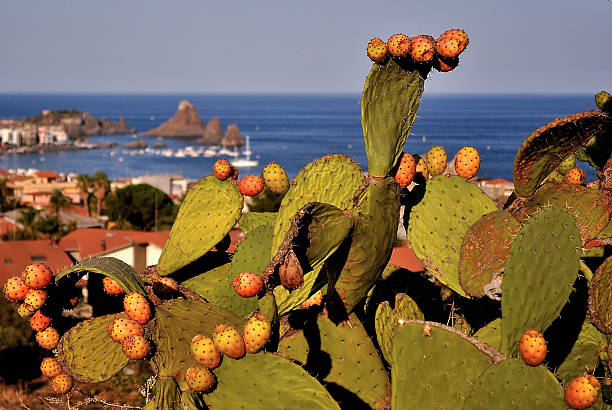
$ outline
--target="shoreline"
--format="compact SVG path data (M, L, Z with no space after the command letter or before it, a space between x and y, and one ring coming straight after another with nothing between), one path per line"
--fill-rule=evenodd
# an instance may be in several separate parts
M56 152L78 150L86 150L112 148L118 147L121 145L115 142L111 142L109 143L75 143L56 145L41 145L43 144L28 146L22 146L16 147L12 146L8 147L5 146L0 148L0 155L9 154L43 154L49 152Z

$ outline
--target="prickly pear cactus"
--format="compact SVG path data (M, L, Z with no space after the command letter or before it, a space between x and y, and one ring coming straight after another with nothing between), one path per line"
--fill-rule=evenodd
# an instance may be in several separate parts
M477 340L490 346L498 350L502 349L501 348L501 318L497 318L478 330L473 336Z
M592 322L596 325L599 330L607 334L612 333L612 257L608 257L602 265L597 270L593 277L589 291L589 295L588 304Z
M397 329L405 322L409 320L423 320L424 316L413 299L402 293L396 294L394 308L390 307L389 302L384 302L380 303L376 311L375 318L375 323L376 337L382 353L385 360L391 364L393 346L393 342Z
M160 275L168 275L189 264L204 255L223 239L240 218L243 204L243 198L237 187L228 180L222 182L212 175L200 180L190 189L182 203L157 266Z
M215 291L219 286L221 282L228 278L230 270L231 262L227 262L227 263L217 266L198 275L188 278L181 282L181 285L193 291L201 297L207 300L212 298Z
M428 181L425 194L420 203L413 207L407 229L407 237L411 244L416 255L430 272L441 282L463 296L468 296L460 285L458 271L462 241L464 236L470 227L484 215L498 209L495 203L474 184L461 177L440 175Z
M566 210L549 206L528 220L520 231L510 247L510 255L506 263L502 285L502 354L513 354L517 352L519 339L526 330L533 329L543 332L558 316L573 290L579 267L580 235L574 219Z
M274 226L278 212L255 212L251 211L243 214L240 219L239 224L240 228L243 232L247 233L256 227L262 225L269 225Z
M584 322L578 337L567 356L558 368L556 373L566 384L573 378L588 372L593 372L597 366L599 359L599 353L607 344L605 336L594 327L587 318Z

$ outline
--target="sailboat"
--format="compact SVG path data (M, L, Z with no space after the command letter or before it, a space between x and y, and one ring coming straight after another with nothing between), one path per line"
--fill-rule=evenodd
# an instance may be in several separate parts
M249 159L252 152L250 149L250 136L246 134L246 148L244 152L245 157L241 158L237 157L236 159L232 161L232 165L239 167L254 167L258 165L258 161ZM234 146L235 153L237 148Z

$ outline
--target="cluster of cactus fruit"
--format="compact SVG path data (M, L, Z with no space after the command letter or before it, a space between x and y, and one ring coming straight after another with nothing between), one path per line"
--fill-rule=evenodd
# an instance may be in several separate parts
M61 298L46 298L35 292L45 287L70 288L85 275L102 275L106 293L124 298L124 311L89 319L65 331L56 345L40 343L56 355L44 359L41 368L58 394L68 393L73 383L97 383L111 378L131 360L148 360L155 375L154 394L145 409L252 408L523 408L609 408L612 385L612 257L606 259L612 239L612 139L609 94L597 94L595 110L560 118L530 134L519 149L514 163L514 191L502 210L472 181L481 163L475 147L461 148L450 170L446 151L435 145L424 156L402 152L417 113L426 73L421 64L467 47L467 34L453 29L434 41L427 36L392 36L388 43L370 42L367 54L376 61L366 80L361 105L368 173L345 155L327 155L308 164L291 182L280 164L270 163L261 176L249 175L238 182L237 170L223 159L214 164L213 174L200 180L186 195L157 265L149 267L141 274L114 258L91 258L56 275L27 273L10 279L3 289L8 300L22 303L24 315L41 313L31 321L39 333L43 331L45 306L63 304ZM401 208L408 241L427 271L418 274L389 265ZM244 196L259 195L264 189L283 197L278 212L242 212ZM233 253L228 252L228 234L237 225L246 234ZM598 179L584 185L584 171L576 171L576 159L595 169Z

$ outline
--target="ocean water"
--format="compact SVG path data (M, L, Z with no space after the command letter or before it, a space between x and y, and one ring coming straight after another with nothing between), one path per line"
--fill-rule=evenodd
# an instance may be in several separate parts
M243 135L250 135L252 156L259 164L254 168L240 168L240 176L259 172L268 162L275 161L283 165L291 177L312 160L330 153L348 154L366 170L367 166L360 120L360 95L135 95L1 94L0 99L0 118L20 118L37 114L44 109L76 109L115 121L124 116L128 125L142 132L157 126L174 115L179 101L185 99L192 101L205 123L212 117L219 117L224 129L230 124L237 124ZM425 93L419 108L419 117L405 146L407 152L424 153L433 145L444 145L450 159L463 145L476 146L482 157L480 177L512 179L513 160L524 138L537 128L558 117L594 108L593 96L589 95L432 95ZM212 165L219 157L170 157L154 154L135 155L135 151L118 147L110 149L87 150L39 154L1 155L0 169L32 168L92 174L99 170L105 171L111 179L146 174L175 173L194 180L211 173ZM189 146L198 147L192 139L146 138L149 147L160 140L174 153ZM115 142L124 145L134 140L133 135L91 136L90 142Z

